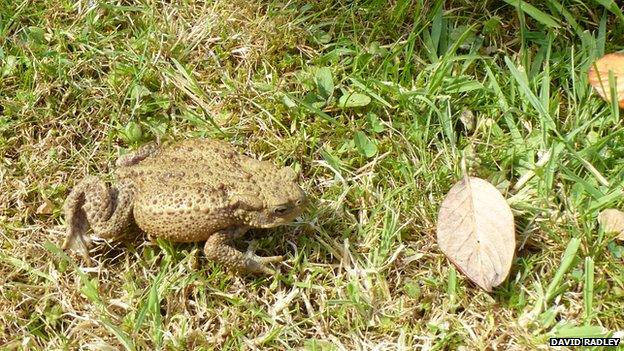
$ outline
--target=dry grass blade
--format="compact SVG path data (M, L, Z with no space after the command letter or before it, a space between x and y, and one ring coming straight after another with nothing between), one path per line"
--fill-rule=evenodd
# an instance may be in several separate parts
M466 177L453 186L445 198L440 209L438 216L437 234L438 244L447 257L472 281L485 290L490 291L505 280L510 269L515 249L514 221L512 212L506 201L497 189L487 181L474 177Z
M615 85L615 94L620 108L624 108L624 53L612 53L604 56L599 59L595 63L590 69L588 75L590 83L597 92L605 101L610 102L612 94L611 95L609 77L611 71L616 80Z

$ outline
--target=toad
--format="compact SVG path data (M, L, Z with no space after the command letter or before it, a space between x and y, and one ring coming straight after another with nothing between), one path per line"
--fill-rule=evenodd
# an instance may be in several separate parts
M97 237L109 240L118 239L133 221L151 237L162 238L177 242L192 242L205 241L204 251L207 258L242 273L274 274L267 264L282 261L282 256L261 257L251 253L243 253L231 246L233 240L240 237L251 228L270 228L291 222L301 212L307 197L297 183L297 174L289 167L279 168L270 162L257 160L241 154L227 142L205 139L190 139L163 147L149 144L130 154L120 157L116 164L116 185L109 186L97 176L88 176L77 184L66 199L64 211L68 234L62 248L70 248L79 251L88 259L91 242L87 233L89 226Z

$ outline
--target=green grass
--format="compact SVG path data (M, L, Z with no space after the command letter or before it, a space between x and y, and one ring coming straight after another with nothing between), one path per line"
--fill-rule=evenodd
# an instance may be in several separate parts
M605 53L624 49L624 16L615 1L511 1L405 1L315 2L241 1L103 1L89 10L87 1L48 0L44 1L0 0L0 349L187 349L273 349L340 350L367 349L545 349L550 335L588 336L624 330L624 245L599 229L596 218L601 209L624 206L624 132L618 109L602 101L589 87L586 73L595 59ZM287 256L276 277L239 277L204 259L199 244L148 243L140 239L97 250L95 267L87 267L58 249L64 236L63 201L74 184L88 173L111 179L115 157L152 140L180 139L197 136L229 140L250 155L297 168L313 205L295 225L249 234L260 254ZM489 180L508 198L516 219L517 254L508 280L489 294L477 288L450 264L435 244L435 223L442 198L460 176L463 158L470 174ZM474 128L463 123L459 117L475 116Z

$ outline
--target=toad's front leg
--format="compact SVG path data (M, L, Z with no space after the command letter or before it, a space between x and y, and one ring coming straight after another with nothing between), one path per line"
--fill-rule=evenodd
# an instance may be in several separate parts
M70 248L80 252L85 259L89 258L88 250L91 242L85 232L91 227L95 235L105 239L114 239L120 237L131 221L134 195L134 186L129 182L122 182L115 188L108 187L105 182L94 176L88 176L76 185L65 201L64 212L67 229L67 235L62 247L64 249Z
M251 253L244 254L230 245L232 240L241 236L248 230L245 228L233 228L216 232L209 237L204 246L204 251L207 258L218 263L242 273L263 274L271 275L276 274L274 270L266 266L267 263L277 263L283 260L282 256L261 257Z

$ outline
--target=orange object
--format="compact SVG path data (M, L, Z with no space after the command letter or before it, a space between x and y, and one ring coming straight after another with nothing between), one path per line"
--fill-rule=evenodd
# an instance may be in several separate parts
M618 100L618 104L620 108L624 109L624 53L612 53L603 56L595 62L590 69L588 75L589 81L592 86L605 101L610 102L611 100L611 96L609 80L609 72L612 71L614 76L616 79L616 96Z

